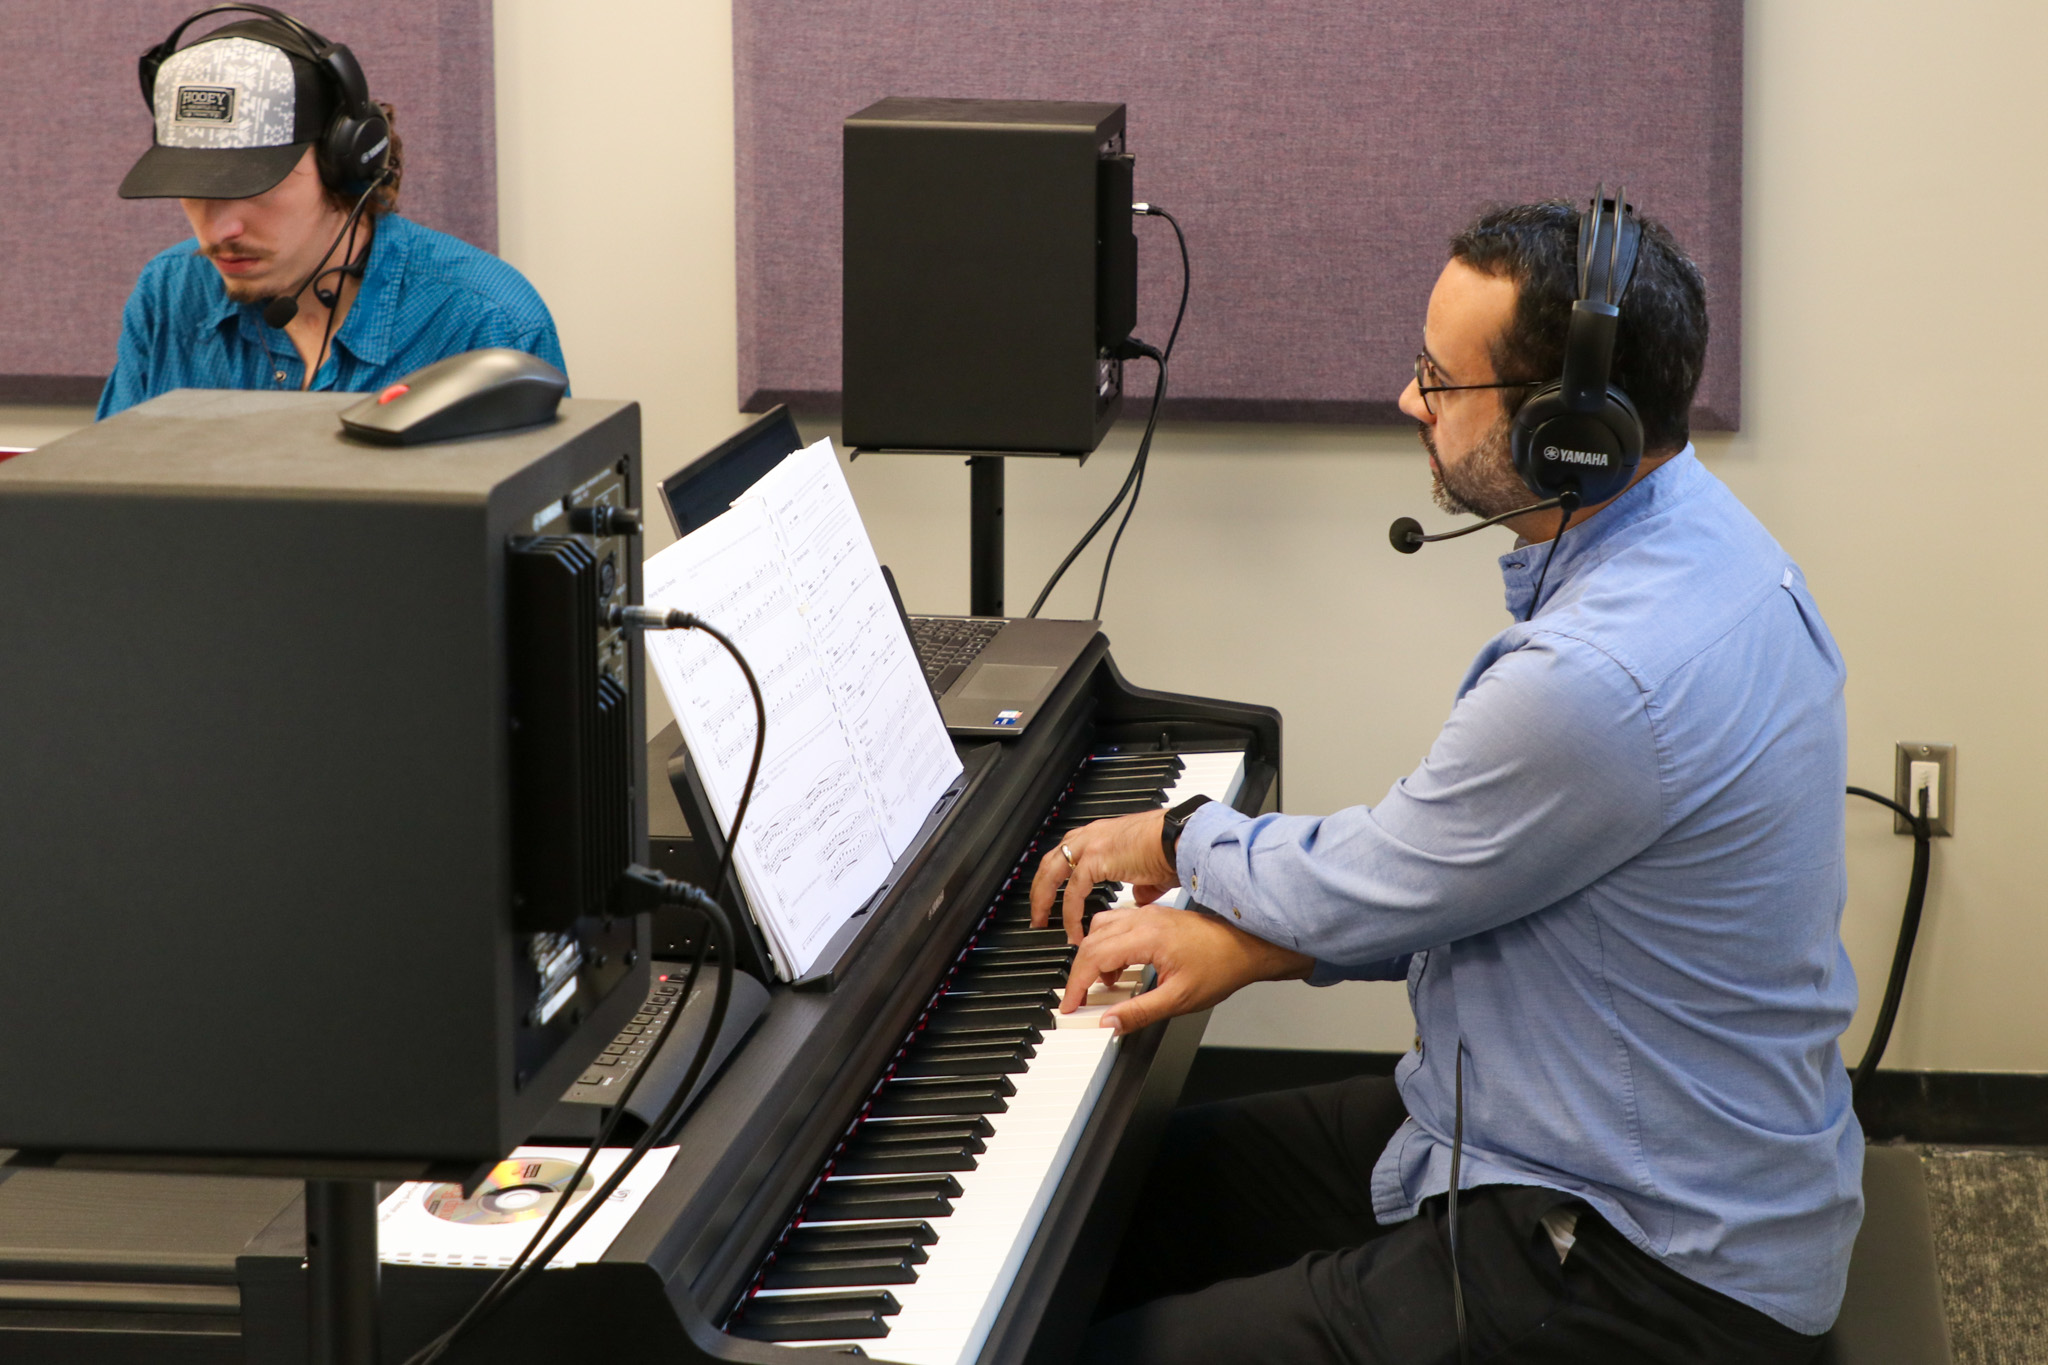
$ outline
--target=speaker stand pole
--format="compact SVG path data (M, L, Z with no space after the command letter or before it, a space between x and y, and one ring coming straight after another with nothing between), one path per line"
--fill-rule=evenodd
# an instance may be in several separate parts
M377 1187L373 1180L305 1180L309 1358L313 1365L379 1365Z
M1000 455L978 455L968 458L971 486L970 535L970 616L1003 616L1004 576L1004 457Z

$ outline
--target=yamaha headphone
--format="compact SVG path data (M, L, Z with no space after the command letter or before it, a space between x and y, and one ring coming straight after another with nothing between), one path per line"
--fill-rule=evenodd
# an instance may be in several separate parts
M144 52L138 62L138 74L145 101L154 113L154 94L158 69L172 55L182 34L197 21L226 11L260 14L286 29L304 47L296 52L325 74L340 97L340 105L316 144L316 159L324 184L351 196L364 194L386 171L390 150L389 124L383 113L371 100L361 66L347 45L330 42L297 18L261 4L217 4L188 16L160 43Z
M1510 438L1513 467L1529 489L1544 499L1576 494L1577 505L1589 506L1615 496L1628 485L1644 451L1642 423L1630 398L1609 382L1621 303L1632 279L1641 239L1641 225L1621 193L1608 200L1603 185L1579 216L1577 252L1577 297L1572 307L1560 379L1538 388L1514 415Z

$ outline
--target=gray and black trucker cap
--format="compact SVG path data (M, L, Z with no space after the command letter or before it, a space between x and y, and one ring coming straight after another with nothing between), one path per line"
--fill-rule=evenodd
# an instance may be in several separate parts
M279 183L326 128L333 111L333 98L311 60L279 44L301 45L285 29L266 20L232 24L169 56L159 69L154 87L154 145L139 159L119 187L120 198L188 198L239 199L261 194Z

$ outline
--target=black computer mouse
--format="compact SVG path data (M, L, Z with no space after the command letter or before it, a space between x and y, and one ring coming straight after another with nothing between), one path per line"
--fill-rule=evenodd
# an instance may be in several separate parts
M340 423L347 434L381 444L406 445L471 436L534 425L552 420L568 384L565 374L528 352L507 348L486 348L459 354L419 369L340 413Z

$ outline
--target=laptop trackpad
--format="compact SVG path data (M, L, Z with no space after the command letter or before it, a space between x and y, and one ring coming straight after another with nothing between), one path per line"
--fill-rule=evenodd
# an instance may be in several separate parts
M1045 687L1059 676L1061 669L1047 666L994 663L984 663L957 695L962 700L1033 699Z

